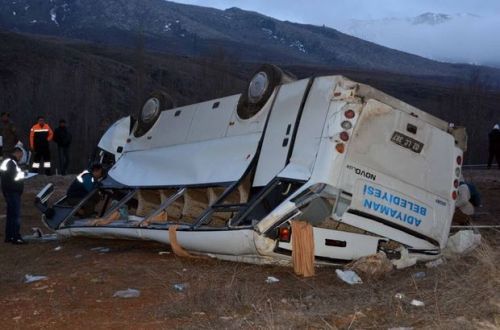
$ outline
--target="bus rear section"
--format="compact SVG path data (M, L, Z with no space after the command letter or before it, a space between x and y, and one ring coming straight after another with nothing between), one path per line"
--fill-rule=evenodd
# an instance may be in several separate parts
M396 252L406 249L422 260L437 258L446 244L454 212L463 154L466 136L455 131L460 129L388 95L362 84L356 84L344 78L338 81L338 85L350 86L354 92L346 96L340 92L338 98L332 97L332 104L344 100L339 117L348 109L354 110L353 127L348 131L349 139L345 144L344 155L340 157L333 152L318 154L311 179L305 186L313 187L321 183L330 191L327 204L332 205L330 216L321 223L314 223L316 257L347 261L381 251ZM325 125L323 140L332 145L322 150L335 150L336 139L328 139L332 134ZM279 250L290 250L292 245L288 242L278 242ZM297 214L295 219L308 220L305 214Z
M456 146L454 135L449 132L448 124L392 98L392 104L383 103L379 100L372 98L366 102L355 129L353 138L348 147L346 159L339 187L352 193L352 201L345 221L356 222L352 216L365 218L364 228L374 228L381 225L397 231L389 238L394 239L399 236L399 241L416 250L438 249L443 248L446 244L454 211L462 162L462 150ZM412 238L404 239L409 234Z

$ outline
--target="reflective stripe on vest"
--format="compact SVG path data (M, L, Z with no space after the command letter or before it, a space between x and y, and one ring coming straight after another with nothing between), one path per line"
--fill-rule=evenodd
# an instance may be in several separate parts
M78 181L78 182L83 183L83 176L87 174L91 174L90 173L88 170L85 170L79 174L76 178ZM92 182L94 182L94 178L92 176Z
M26 177L25 173L21 170L15 161L9 158L3 161L0 166L0 171L6 172L8 169L7 164L8 166L9 161L10 161L14 162L16 169L16 175L14 179L14 181L19 181L25 178Z

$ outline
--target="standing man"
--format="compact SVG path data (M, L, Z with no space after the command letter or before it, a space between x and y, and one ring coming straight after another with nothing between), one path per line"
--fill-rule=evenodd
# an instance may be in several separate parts
M59 127L55 129L54 134L54 141L58 147L58 152L59 168L61 175L66 175L67 170L69 163L69 149L72 139L72 137L66 126L66 122L63 118L59 122Z
M30 133L30 147L34 154L34 160L32 166L33 172L40 172L42 166L45 170L45 175L51 175L51 167L50 152L49 143L53 138L53 132L49 125L45 123L45 119L42 115L37 118L37 123L31 128Z
M487 168L490 169L494 158L496 158L496 161L500 169L500 127L497 123L493 128L491 132L489 134L489 156L488 161Z
M18 163L22 157L23 153L22 149L18 147L15 147L12 155L3 160L0 166L0 174L2 191L7 205L7 214L5 236L5 242L10 242L14 244L23 244L25 243L20 234L20 216L21 198L24 188L23 181L27 175L19 168Z
M10 113L6 112L2 112L1 117L2 128L1 132L2 140L2 155L4 159L12 155L15 147L19 140L17 134L16 128L10 119Z

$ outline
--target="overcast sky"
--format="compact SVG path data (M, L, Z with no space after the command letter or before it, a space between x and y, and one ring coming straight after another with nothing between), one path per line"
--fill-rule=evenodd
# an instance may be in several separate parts
M392 48L443 61L491 65L500 66L500 0L177 0L177 2L224 9L235 7L258 12L282 20L319 25L325 25L349 34ZM477 16L456 16L447 23L434 26L415 25L405 19L417 16L426 12L441 13L452 15L461 14L472 14ZM378 21L387 18L399 18L401 21ZM363 24L359 24L356 20L363 20ZM366 20L369 20L369 24L364 24Z
M177 0L177 2L193 4L223 9L234 7L256 11L279 19L305 23L330 25L336 20L353 19L373 19L390 17L415 16L427 12L440 12L449 14L460 13L469 13L484 16L500 16L500 0Z

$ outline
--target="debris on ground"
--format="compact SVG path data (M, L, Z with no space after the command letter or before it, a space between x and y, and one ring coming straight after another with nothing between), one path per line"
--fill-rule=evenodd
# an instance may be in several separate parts
M359 276L354 271L350 270L345 270L345 271L338 269L336 269L336 273L338 277L339 278L343 281L351 285L358 284L362 284L363 282Z
M405 294L403 293L396 293L394 296L394 298L403 302L408 303L408 300L409 302L409 304L417 307L421 307L425 306L424 302L423 302L419 300L413 299L410 302L407 298Z
M377 279L392 271L393 270L393 266L391 262L387 257L385 253L381 251L373 255L363 257L347 265L346 268L350 269L357 273L360 273L364 275L369 278Z
M45 276L39 275L34 275L26 274L24 283L31 283L47 279L49 277Z
M279 279L275 277L271 276L268 276L265 282L269 284L275 283L279 282Z
M403 269L415 265L417 261L417 258L415 257L410 256L408 250L405 248L401 248L400 251L401 256L400 259L394 260L392 260L392 264L397 268L395 269Z
M139 297L140 295L140 290L128 288L129 289L116 291L113 295L113 297L126 298L132 298Z
M409 303L412 305L417 307L421 307L425 306L424 302L423 302L419 300L414 299Z
M174 284L173 288L177 291L181 292L187 289L189 285L185 283L180 283L182 284Z
M168 255L172 253L168 251L167 251L161 251L157 253L160 255Z
M59 251L63 248L60 246L55 247L53 250L55 251Z
M442 258L438 258L440 259L433 260L426 263L425 264L426 267L429 268L434 268L439 266L444 263L444 260Z
M406 298L405 294L401 293L396 293L394 297L399 300L404 300Z
M443 254L447 256L454 256L459 255L466 254L472 251L481 244L481 234L477 234L472 230L462 230L449 237L447 244L444 250L443 249Z
M89 250L101 253L105 253L110 252L110 248L104 247L94 247L96 248L92 248Z
M413 276L414 279L420 279L426 277L426 273L421 271L421 272L414 273Z

